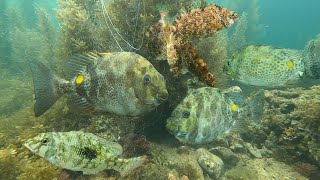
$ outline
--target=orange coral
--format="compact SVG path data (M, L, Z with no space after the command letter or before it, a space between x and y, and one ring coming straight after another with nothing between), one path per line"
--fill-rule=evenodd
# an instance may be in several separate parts
M191 41L192 38L196 38L207 37L224 28L231 26L238 18L237 14L224 8L211 4L212 5L207 5L203 8L192 9L192 10L177 17L172 26L165 20L165 15L161 13L161 20L155 25L151 29L149 36L154 43L163 47L162 54L164 54L168 62L171 72L175 75L179 75L183 63L187 66L188 70L201 81L211 86L215 86L215 79L204 61L192 46Z
M224 8L218 6L213 4L211 4L204 8L193 9L188 13L181 15L175 20L174 25L177 29L177 33L184 37L204 37L209 36L218 31L224 28L231 26L238 18L237 14Z

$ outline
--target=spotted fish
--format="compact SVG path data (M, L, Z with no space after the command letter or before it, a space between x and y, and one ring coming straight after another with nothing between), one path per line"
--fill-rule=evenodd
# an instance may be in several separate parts
M232 87L235 91L226 92L222 92L219 88L203 87L193 91L187 95L184 99L174 110L171 115L167 120L167 130L182 142L192 144L200 144L207 143L222 136L230 131L231 127L234 125L236 120L239 113L239 105L232 100L231 95L238 93L240 88Z
M233 79L249 85L270 87L277 86L281 86L294 83L302 77L304 72L304 65L302 56L302 52L298 50L283 49L275 48L270 46L264 45L258 46L250 45L235 52L232 56L227 62L226 66L224 67L224 71Z
M101 138L91 133L85 133L81 131L73 131L69 132L52 132L42 133L37 136L30 139L23 145L34 153L44 158L54 165L66 169L74 171L81 171L85 174L94 174L107 169L113 169L120 172L121 176L126 176L140 166L146 161L146 157L144 156L127 159L120 158L122 152L122 148L120 144Z
M73 55L69 61L67 70L68 76L67 80L60 78L55 75L44 65L37 61L30 61L30 66L33 74L35 95L35 116L40 116L50 108L63 94L67 93L71 94L70 102L78 109L83 110L95 110L113 113L118 115L137 116L143 113L150 111L167 99L168 95L165 79L154 67L147 59L137 54L130 52L117 52L113 53L108 53L90 54L85 56L81 55Z

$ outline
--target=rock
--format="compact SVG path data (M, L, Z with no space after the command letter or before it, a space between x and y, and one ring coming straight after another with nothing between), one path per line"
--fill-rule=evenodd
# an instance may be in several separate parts
M233 152L238 153L246 153L246 148L241 145L242 144L236 143L234 145L230 146L230 148Z
M220 157L223 161L225 165L228 165L224 168L229 168L236 165L239 162L240 158L240 157L231 151L231 150L224 147L216 147L218 148L213 148L209 150L212 153Z
M223 169L223 167L224 165L222 160L217 156L211 153L207 150L203 148L201 148L196 151L198 154L198 162L201 167L210 177L217 178L219 177Z
M262 156L260 150L253 146L249 143L245 143L244 145L252 156L256 158L262 158Z
M301 175L297 172L296 172L294 168L282 162L277 161L271 158L265 158L263 159L252 159L242 160L242 161L238 163L236 167L224 173L224 175L219 179L231 180L235 180L244 179L242 180L251 179L262 179L275 180L279 179L292 180L307 180L307 178Z

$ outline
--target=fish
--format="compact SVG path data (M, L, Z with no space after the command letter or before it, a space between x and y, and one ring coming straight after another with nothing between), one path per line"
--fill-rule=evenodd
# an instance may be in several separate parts
M32 72L34 87L35 98L34 111L36 117L40 116L48 110L63 94L68 93L70 98L69 99L70 104L78 110L83 111L99 111L111 113L119 115L134 116L138 116L154 109L168 98L168 92L166 88L166 82L164 78L147 59L133 52L115 52L113 53L100 53L96 54L90 53L83 55L77 54L72 56L67 63L67 78L63 79L51 72L49 68L39 61L33 60L29 60L30 67Z
M265 45L256 46L254 45L250 45L240 49L233 54L224 67L224 71L234 80L238 81L244 84L256 86L272 87L283 86L293 84L300 80L304 75L305 62L302 53L302 51L298 50L275 48L271 46Z
M239 87L234 86L229 88L224 91L218 88L206 87L199 88L190 92L173 111L167 121L166 127L170 134L174 135L181 142L189 144L203 144L208 143L223 136L231 131L233 127L237 129L236 121L240 111L240 107L242 103L241 96L239 94L241 90Z
M123 150L121 145L115 142L113 142L90 133L86 133L82 131L72 131L68 132L49 132L41 133L34 137L27 140L23 145L33 153L45 159L50 163L58 167L74 171L80 171L84 174L95 174L108 169L112 169L118 171L121 176L126 176L133 172L137 168L144 164L147 160L147 156L142 156L125 159L121 158Z

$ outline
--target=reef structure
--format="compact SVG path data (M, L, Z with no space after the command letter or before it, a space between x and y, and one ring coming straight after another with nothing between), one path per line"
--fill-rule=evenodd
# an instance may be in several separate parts
M259 111L255 110L254 111L252 119L259 119L256 123L260 123L258 128L251 128L252 132L249 130L242 137L246 136L249 141L258 147L265 147L271 150L274 157L291 164L296 163L305 163L320 167L320 114L319 110L320 102L320 86L316 85L307 89L299 87L285 90L268 90L260 91L250 95L250 102L252 102L253 109L259 109ZM260 102L256 101L260 98Z
M192 44L192 39L208 37L212 35L216 32L225 28L228 28L238 20L238 16L236 13L220 7L214 4L209 4L201 2L200 7L192 9L191 7L184 8L192 10L186 10L177 17L171 25L168 20L165 13L161 13L161 18L159 22L152 26L148 35L152 42L156 45L152 48L157 51L161 50L160 54L165 57L170 67L170 71L177 77L181 72L183 65L186 66L189 71L201 81L212 87L216 84L215 78L209 70L207 65L204 60L200 56Z

